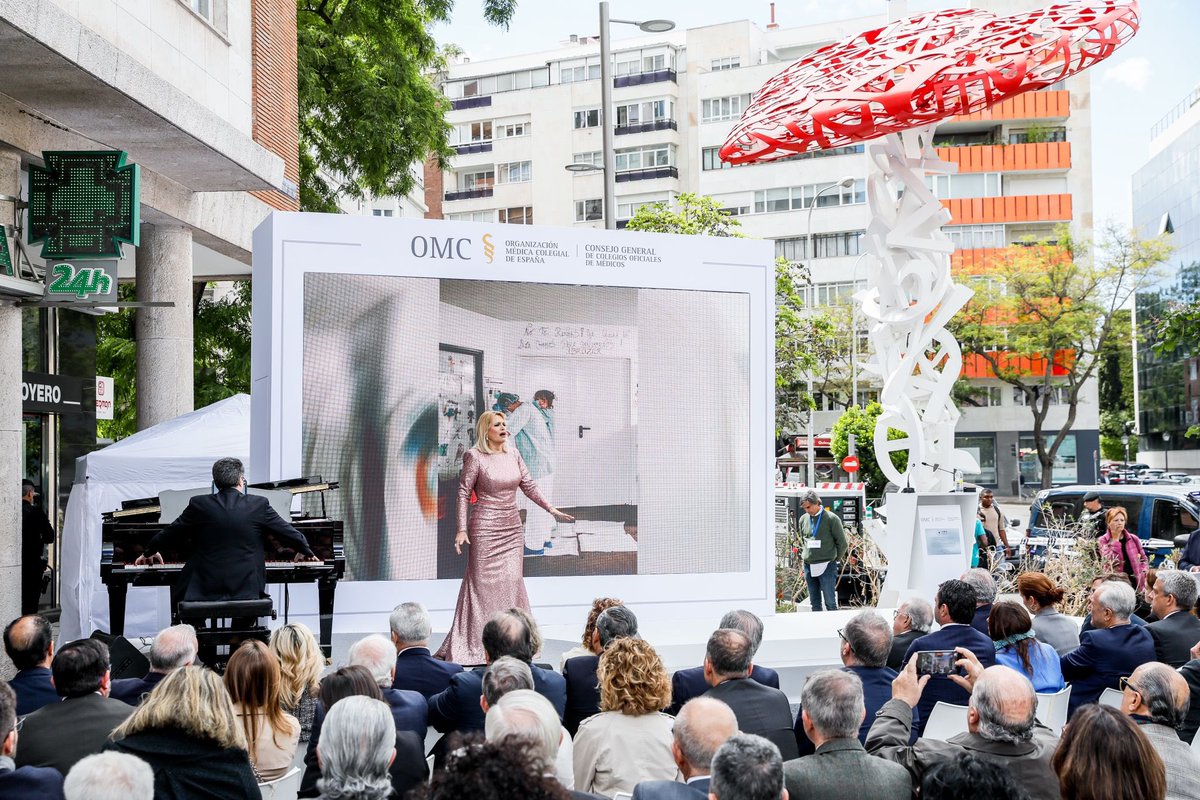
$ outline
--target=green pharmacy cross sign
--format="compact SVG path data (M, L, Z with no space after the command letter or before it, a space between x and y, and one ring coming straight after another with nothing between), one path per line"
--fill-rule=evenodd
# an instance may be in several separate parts
M41 255L45 259L86 259L121 258L121 242L139 245L139 166L126 163L126 153L119 151L57 151L43 153L45 167L31 166L29 172L29 243L43 242Z

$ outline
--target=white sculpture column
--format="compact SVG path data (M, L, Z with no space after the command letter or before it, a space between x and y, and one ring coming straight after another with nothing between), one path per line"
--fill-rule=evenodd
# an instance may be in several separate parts
M6 622L20 616L21 570L20 565L21 547L20 481L22 477L24 454L21 446L22 412L21 386L22 366L22 312L11 301L0 299L0 505L7 513L0 514L0 618ZM0 151L0 194L20 197L20 157L9 151ZM9 234L13 215L12 203L0 201L0 219ZM0 680L11 677L11 665L5 658L0 671ZM10 240L9 253L15 252Z
M137 312L136 334L137 400L137 428L142 430L194 409L192 241L191 232L185 227L143 224L140 230L140 245L137 252L136 288L138 302L170 301L174 307L139 308Z

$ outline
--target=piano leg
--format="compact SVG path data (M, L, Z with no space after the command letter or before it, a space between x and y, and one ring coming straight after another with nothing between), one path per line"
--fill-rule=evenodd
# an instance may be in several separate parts
M126 612L128 584L115 581L108 585L110 624L110 633L114 636L123 636L124 632Z
M332 628L335 594L337 583L337 578L332 576L318 578L318 586L320 645L326 660L330 659L332 655Z

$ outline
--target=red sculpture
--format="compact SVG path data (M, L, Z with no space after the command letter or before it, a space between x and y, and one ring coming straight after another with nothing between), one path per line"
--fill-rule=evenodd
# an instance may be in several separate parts
M1096 0L1060 3L1029 13L1004 17L973 9L944 10L911 17L821 48L783 71L763 86L720 151L721 160L734 164L768 161L800 153L846 145L930 124L952 116L972 113L1023 92L1043 88L1091 66L1109 56L1136 33L1140 20L1137 0Z

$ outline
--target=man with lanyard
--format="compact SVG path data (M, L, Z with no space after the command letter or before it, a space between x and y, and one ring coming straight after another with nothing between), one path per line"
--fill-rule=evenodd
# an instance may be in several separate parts
M979 542L980 558L980 567L989 568L991 563L990 555L993 548L1002 543L1004 550L1004 557L1011 555L1011 550L1006 533L1007 520L999 508L995 503L993 491L985 488L980 495L980 507L978 512L986 534Z
M553 474L555 469L554 422L553 404L556 394L544 388L534 393L532 405L522 402L517 395L502 393L497 399L496 409L507 413L507 429L539 490L547 498L553 498ZM518 506L526 510L525 535L525 555L543 555L546 549L553 547L553 533L557 525L554 518L522 494L518 494Z
M818 495L811 488L802 495L801 505L805 512L799 523L803 558L803 569L813 611L838 610L836 586L840 565L848 553L848 546L841 520L835 513L827 513Z

